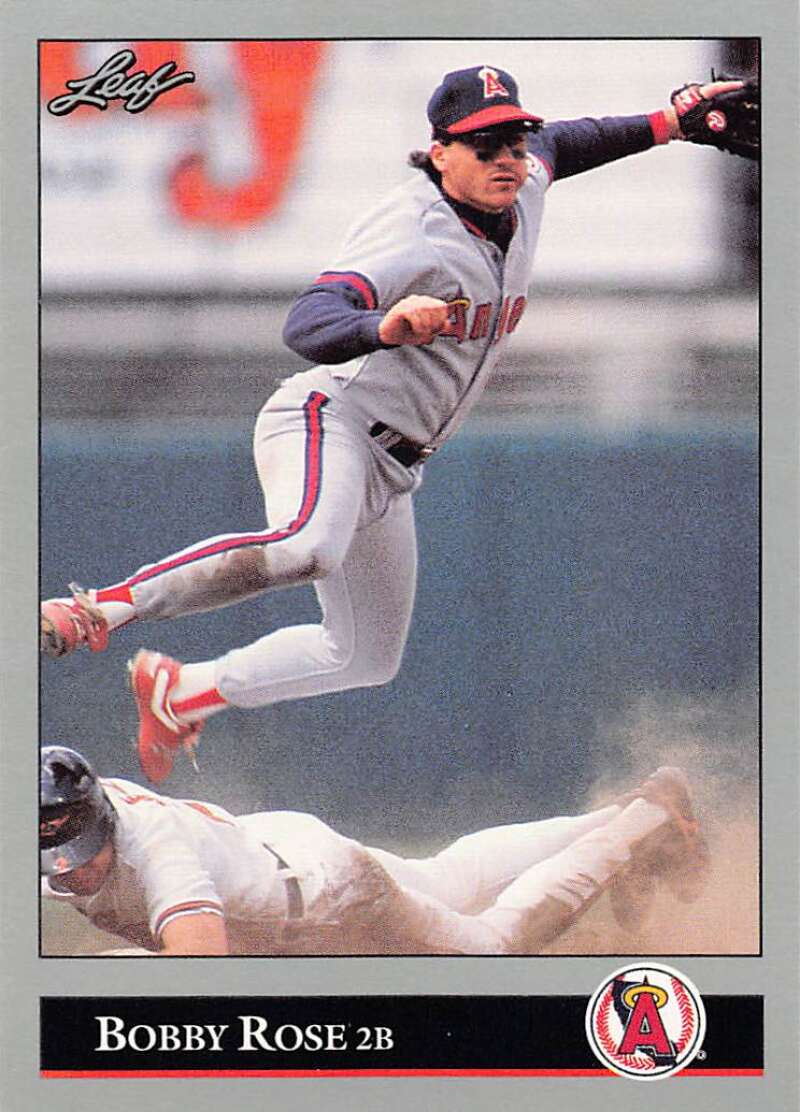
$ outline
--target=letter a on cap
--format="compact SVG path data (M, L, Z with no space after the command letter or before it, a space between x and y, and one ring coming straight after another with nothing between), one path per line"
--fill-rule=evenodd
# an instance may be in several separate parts
M489 67L485 66L479 71L479 77L483 78L484 86L484 98L489 98L497 96L509 96L510 94L500 80L497 71Z

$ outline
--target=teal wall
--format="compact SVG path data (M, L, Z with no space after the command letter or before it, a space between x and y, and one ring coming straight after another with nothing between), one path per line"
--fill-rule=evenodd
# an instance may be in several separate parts
M285 808L313 811L344 831L381 844L435 841L483 825L573 808L605 764L624 774L629 756L606 738L601 727L636 696L716 701L727 692L744 694L754 716L758 667L758 455L755 435L728 430L674 432L611 438L566 431L556 435L494 434L477 426L462 433L429 464L417 504L421 564L417 605L403 669L392 685L246 712L229 711L209 722L202 739L199 777L183 762L167 785L173 794L215 799L238 810ZM261 496L250 457L248 422L211 423L162 425L50 423L42 430L42 596L63 593L70 578L91 586L116 581L141 565L206 536L260 526ZM43 661L41 675L42 739L81 747L105 774L140 778L133 748L135 713L126 686L125 661L142 644L192 661L213 656L289 622L314 620L317 608L310 588L278 592L214 614L122 630L105 654L78 653L62 661ZM740 743L720 735L719 747Z

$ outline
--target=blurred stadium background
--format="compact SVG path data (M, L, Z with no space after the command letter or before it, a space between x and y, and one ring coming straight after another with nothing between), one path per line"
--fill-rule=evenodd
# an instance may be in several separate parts
M754 800L758 754L758 230L756 167L709 150L674 144L555 185L550 194L530 302L508 359L467 428L430 465L417 500L421 566L417 607L403 670L389 687L220 716L209 722L200 750L200 776L181 764L168 790L244 809L311 810L348 834L394 848L430 848L478 826L580 808L596 780L622 780L681 750L719 782L744 785ZM281 324L292 297L331 260L351 219L407 174L406 153L427 143L426 100L446 70L488 61L516 74L524 105L550 119L631 113L662 108L672 87L717 70L756 72L755 40L235 43L46 43L41 53L41 584L43 597L63 593L68 580L104 584L204 536L254 527L262 520L261 496L249 452L254 416L279 379L305 366L280 344ZM315 620L313 592L295 589L213 614L121 633L106 654L42 663L41 738L77 746L106 774L139 778L133 747L135 715L125 688L125 661L141 643L189 660L205 659L288 622ZM148 73L168 59L198 76L139 114L85 108L59 119L44 110L46 101L128 44Z

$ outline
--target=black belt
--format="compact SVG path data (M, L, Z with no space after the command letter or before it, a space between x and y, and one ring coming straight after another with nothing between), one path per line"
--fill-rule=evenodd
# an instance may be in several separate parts
M290 867L284 859L268 844L262 843L263 848L272 854L278 865L278 876L284 871L290 873L281 877L285 885L287 898L287 911L289 919L302 919L304 914L304 905L301 887L295 875L290 871Z
M377 441L386 452L406 467L410 468L417 463L427 459L436 449L432 447L421 446L407 439L382 422L375 422L370 429L370 436Z

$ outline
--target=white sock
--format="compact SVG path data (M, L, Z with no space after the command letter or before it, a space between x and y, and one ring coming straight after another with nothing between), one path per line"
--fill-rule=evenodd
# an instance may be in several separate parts
M170 693L169 700L171 710L180 723L189 724L202 720L226 707L228 703L220 694L215 685L215 660L182 665L177 683Z

